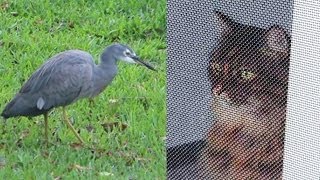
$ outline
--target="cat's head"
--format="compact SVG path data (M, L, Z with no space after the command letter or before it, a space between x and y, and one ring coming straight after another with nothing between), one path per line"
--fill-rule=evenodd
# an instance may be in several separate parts
M279 26L273 26L267 29L260 28L242 24L236 22L221 12L214 12L221 32L221 37L217 47L213 49L208 66L209 78L211 83L212 91L215 97L223 95L228 101L237 106L244 105L253 99L258 100L262 103L261 106L266 106L270 103L278 107L282 107L286 104L289 69L290 38L285 29Z

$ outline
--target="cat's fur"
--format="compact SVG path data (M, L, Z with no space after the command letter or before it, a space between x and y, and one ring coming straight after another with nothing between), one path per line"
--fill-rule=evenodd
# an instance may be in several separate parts
M282 173L284 138L284 133L286 112L287 92L289 71L290 37L282 27L278 26L273 26L267 29L260 28L242 24L236 22L221 12L215 12L221 32L221 37L218 46L213 50L211 59L208 66L209 76L212 88L213 100L212 108L215 115L215 121L207 135L206 144L201 156L203 175L212 179L252 179L256 180L263 179L281 179Z

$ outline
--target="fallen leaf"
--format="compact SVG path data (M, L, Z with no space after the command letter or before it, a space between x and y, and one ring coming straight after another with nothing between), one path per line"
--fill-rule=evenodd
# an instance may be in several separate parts
M62 141L58 133L60 129L61 128L55 128L52 132L52 137L54 137L57 143L58 142L62 142Z
M73 126L75 123L75 118L74 117L70 117L69 120L69 121Z
M149 103L147 98L145 97L140 97L139 99L138 97L138 102L140 102L143 106L145 111L147 111L149 108Z
M93 168L77 165L79 164L72 164L74 165L70 165L72 166L68 169L73 170L78 170L81 171L90 170Z
M62 177L60 176L56 176L58 177L54 177L54 180L62 180Z
M16 142L17 146L20 147L22 146L22 142L30 133L30 131L29 130L25 130L23 131L22 131L19 138Z
M4 149L5 147L5 143L0 143L0 149Z
M86 130L89 132L95 132L95 130L94 126L90 124L91 125L86 126Z
M147 91L144 86L140 83L139 83L137 84L136 85L137 89L139 89L139 92L147 92Z
M24 166L22 162L17 162L13 164L11 168L16 170L22 168L24 167L22 166Z
M41 19L37 19L35 22L35 24L40 25L44 23L45 22Z
M93 148L92 150L91 148L91 153L94 154L95 158L100 158L106 156L113 156L113 152L105 149L99 148L100 149Z
M70 146L75 149L78 150L84 147L85 146L81 143L71 143Z
M68 22L68 27L72 29L76 26L75 25L74 22L70 21L72 22Z
M98 174L101 176L114 176L114 174L107 172L99 172Z
M112 117L114 119L119 119L121 115L120 113L114 113Z
M48 158L49 156L49 152L48 151L44 151L41 153L43 157Z
M0 5L0 9L5 10L7 10L9 7L10 6L8 1L6 1L1 4Z
M11 15L15 17L19 15L19 13L17 12L11 12Z
M128 126L127 124L119 122L108 122L110 123L105 123L101 124L106 132L112 132L115 128L119 128L121 131L125 130Z
M113 104L119 102L119 100L117 99L111 99L110 98L109 103Z
M38 120L33 120L32 123L38 125L43 122Z
M118 151L117 154L117 155L123 159L125 161L127 166L131 166L135 161L136 155L137 157L136 153L132 152L125 151L127 152L122 151Z
M6 165L6 161L4 157L0 156L0 168L4 167Z
M53 175L55 174L52 172L50 173L53 178L53 180L62 180L62 177L60 176Z
M24 139L29 135L30 131L29 130L25 130L21 132L19 139Z
M148 158L140 158L138 157L134 159L137 161L144 162L150 162L152 160Z

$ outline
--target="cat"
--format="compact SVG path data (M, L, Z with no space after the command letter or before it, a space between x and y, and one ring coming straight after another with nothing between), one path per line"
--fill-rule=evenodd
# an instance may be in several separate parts
M218 45L212 52L208 66L208 74L212 89L212 110L214 114L215 120L205 139L206 144L201 154L201 160L202 176L211 179L226 179L231 180L246 179L252 179L256 180L263 179L281 179L282 174L284 143L284 137L289 70L290 49L291 38L284 28L278 25L272 26L266 29L242 24L237 22L221 12L217 11L213 14L215 14L221 34Z

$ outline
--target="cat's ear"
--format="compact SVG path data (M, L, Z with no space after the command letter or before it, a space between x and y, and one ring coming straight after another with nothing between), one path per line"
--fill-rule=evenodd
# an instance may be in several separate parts
M228 34L233 30L234 26L234 21L229 17L221 12L217 11L215 11L214 14L218 23L219 28L221 28L223 34Z
M268 47L275 51L281 52L288 53L290 49L290 39L286 31L286 30L279 26L273 26L267 31L266 35L266 39Z

